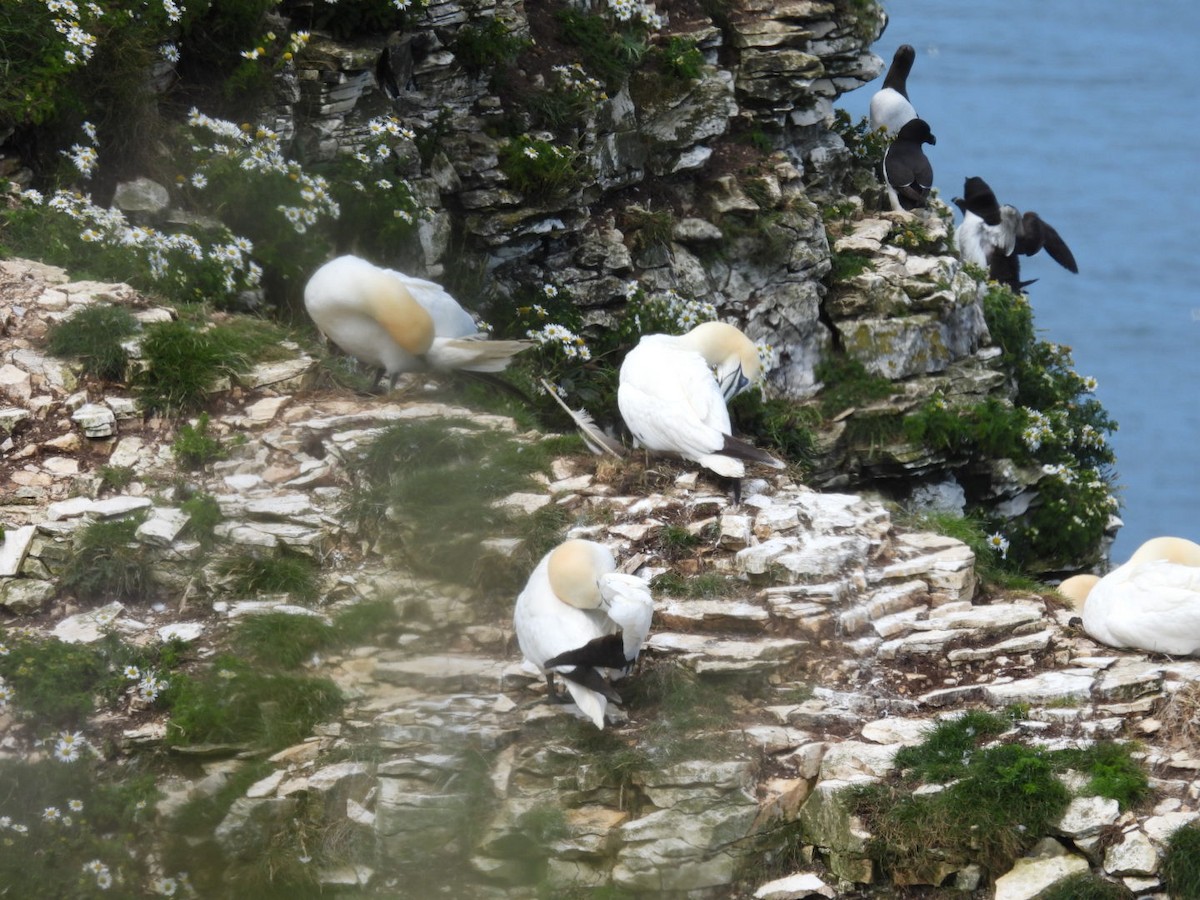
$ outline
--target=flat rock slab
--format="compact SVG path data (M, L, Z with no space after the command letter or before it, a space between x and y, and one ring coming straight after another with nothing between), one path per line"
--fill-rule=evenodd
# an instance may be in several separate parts
M374 672L376 678L396 685L418 687L431 690L446 691L460 691L497 690L502 689L508 661L456 654L437 654L410 658L390 660L380 659L377 663Z

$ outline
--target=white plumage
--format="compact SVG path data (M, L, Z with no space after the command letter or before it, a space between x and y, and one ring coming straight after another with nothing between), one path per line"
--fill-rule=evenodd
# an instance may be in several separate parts
M622 417L637 442L647 450L675 454L699 463L722 476L741 479L745 472L743 460L749 459L781 469L785 464L733 436L726 401L753 383L760 370L756 346L738 329L725 323L704 323L683 336L647 335L627 354L619 373L618 404Z
M523 656L546 676L549 689L554 693L553 673L560 674L577 706L599 729L603 727L608 701L620 702L608 681L621 677L636 660L650 629L654 605L646 582L634 576L617 573L615 559L607 547L589 540L568 540L545 555L534 570L516 602L513 622Z
M1180 538L1156 538L1143 544L1128 562L1098 580L1093 576L1078 576L1065 582L1059 590L1083 605L1082 618L1084 631L1094 639L1109 646L1175 655L1200 655L1200 546Z
M882 128L890 135L896 134L905 123L918 117L915 109L907 95L907 79L915 59L915 50L911 45L903 44L896 50L893 60L886 75L883 87L872 96L869 106L869 124L873 131Z
M319 330L341 349L366 364L381 369L393 382L400 373L426 370L492 372L504 370L513 355L531 345L523 341L487 341L470 315L438 284L378 266L355 256L342 256L323 265L311 277L305 289L305 307Z

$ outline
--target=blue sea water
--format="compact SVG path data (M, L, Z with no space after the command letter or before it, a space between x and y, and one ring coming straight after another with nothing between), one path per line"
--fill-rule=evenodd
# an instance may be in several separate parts
M1196 61L1200 56L1200 6L1190 0L1054 2L1043 0L899 0L885 4L891 22L873 49L888 64L900 43L913 44L918 54L908 81L908 96L937 137L937 146L926 147L943 200L960 195L965 176L982 176L1001 202L1036 211L1059 231L1074 253L1081 272L1074 276L1043 254L1022 258L1022 278L1039 278L1028 290L1042 338L1072 347L1077 371L1098 379L1097 396L1121 428L1112 436L1124 525L1111 555L1119 563L1150 536L1172 534L1200 542L1200 252L1200 118L1196 114ZM866 114L870 96L883 82L878 80L838 101L856 120Z

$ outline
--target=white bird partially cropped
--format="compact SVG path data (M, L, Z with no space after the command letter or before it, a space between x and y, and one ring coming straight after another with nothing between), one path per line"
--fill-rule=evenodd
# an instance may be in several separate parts
M603 728L608 701L621 702L610 682L629 672L650 630L654 604L645 580L617 572L615 560L608 548L591 540L567 540L542 557L516 601L513 622L523 656L545 675L551 697L556 696L553 675L559 673L577 707L599 728Z
M1200 546L1179 538L1157 538L1142 545L1129 561L1103 577L1077 576L1064 582L1059 590L1082 606L1082 621L1085 632L1094 639L1109 646L1175 655L1200 655Z
M745 475L745 459L780 469L785 468L784 463L732 435L727 401L754 383L760 370L757 348L738 328L722 322L707 322L680 336L658 334L644 336L625 357L619 373L618 406L623 419L636 441L647 450L677 455L699 463L723 477L739 479Z
M490 341L456 300L437 284L377 266L356 256L342 256L323 265L313 274L305 288L305 307L320 331L345 352L385 373L393 387L399 373L429 370L493 373L503 370L514 355L532 345L526 341Z

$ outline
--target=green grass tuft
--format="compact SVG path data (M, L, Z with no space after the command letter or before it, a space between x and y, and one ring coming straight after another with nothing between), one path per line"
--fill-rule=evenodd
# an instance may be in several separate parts
M120 382L124 379L129 356L121 344L137 332L139 323L126 308L97 303L80 309L68 319L51 327L47 335L47 349L54 356L79 359L82 363L84 374L106 381Z
M966 771L972 751L985 739L1002 734L1011 729L1011 722L1003 717L979 710L971 710L959 718L939 723L921 744L903 748L896 754L895 763L899 769L908 770L911 777L930 782L941 782L959 777Z
M200 329L184 321L157 323L150 327L142 344L142 353L148 367L134 378L134 386L143 405L148 411L170 414L184 413L200 409L220 377L230 377L250 366L244 342L235 335L236 329Z
M238 624L233 633L232 645L241 657L254 663L291 669L300 666L333 641L335 633L333 626L314 616L280 613L246 616Z
M1059 882L1038 895L1039 900L1133 900L1134 894L1122 884L1106 880L1090 872L1083 872Z
M187 424L182 425L171 448L175 458L182 467L191 471L199 471L215 461L225 458L227 453L219 438L212 436L208 433L210 421L208 413L203 413L198 417L195 425Z
M1169 891L1169 895L1176 900L1200 900L1200 828L1193 824L1179 829L1169 839L1163 859L1160 873Z
M87 526L76 534L73 554L63 571L60 584L84 602L107 602L114 601L139 603L151 599L157 592L153 576L153 564L144 546L135 540L135 531L144 518L133 517L112 521L99 521Z
M187 527L187 533L205 547L211 545L215 539L215 528L223 519L218 502L211 494L195 493L181 503L180 509L189 516Z
M257 671L244 661L231 655L216 658L211 669L199 676L177 674L172 680L166 697L171 713L166 741L170 747L212 743L249 746L269 750L288 746L308 736L316 723L337 714L342 704L340 691L328 680Z
M317 575L320 568L313 559L280 549L272 556L240 555L224 561L221 567L222 574L230 578L230 589L236 597L253 597L263 594L289 594L299 601L313 601L318 595Z

